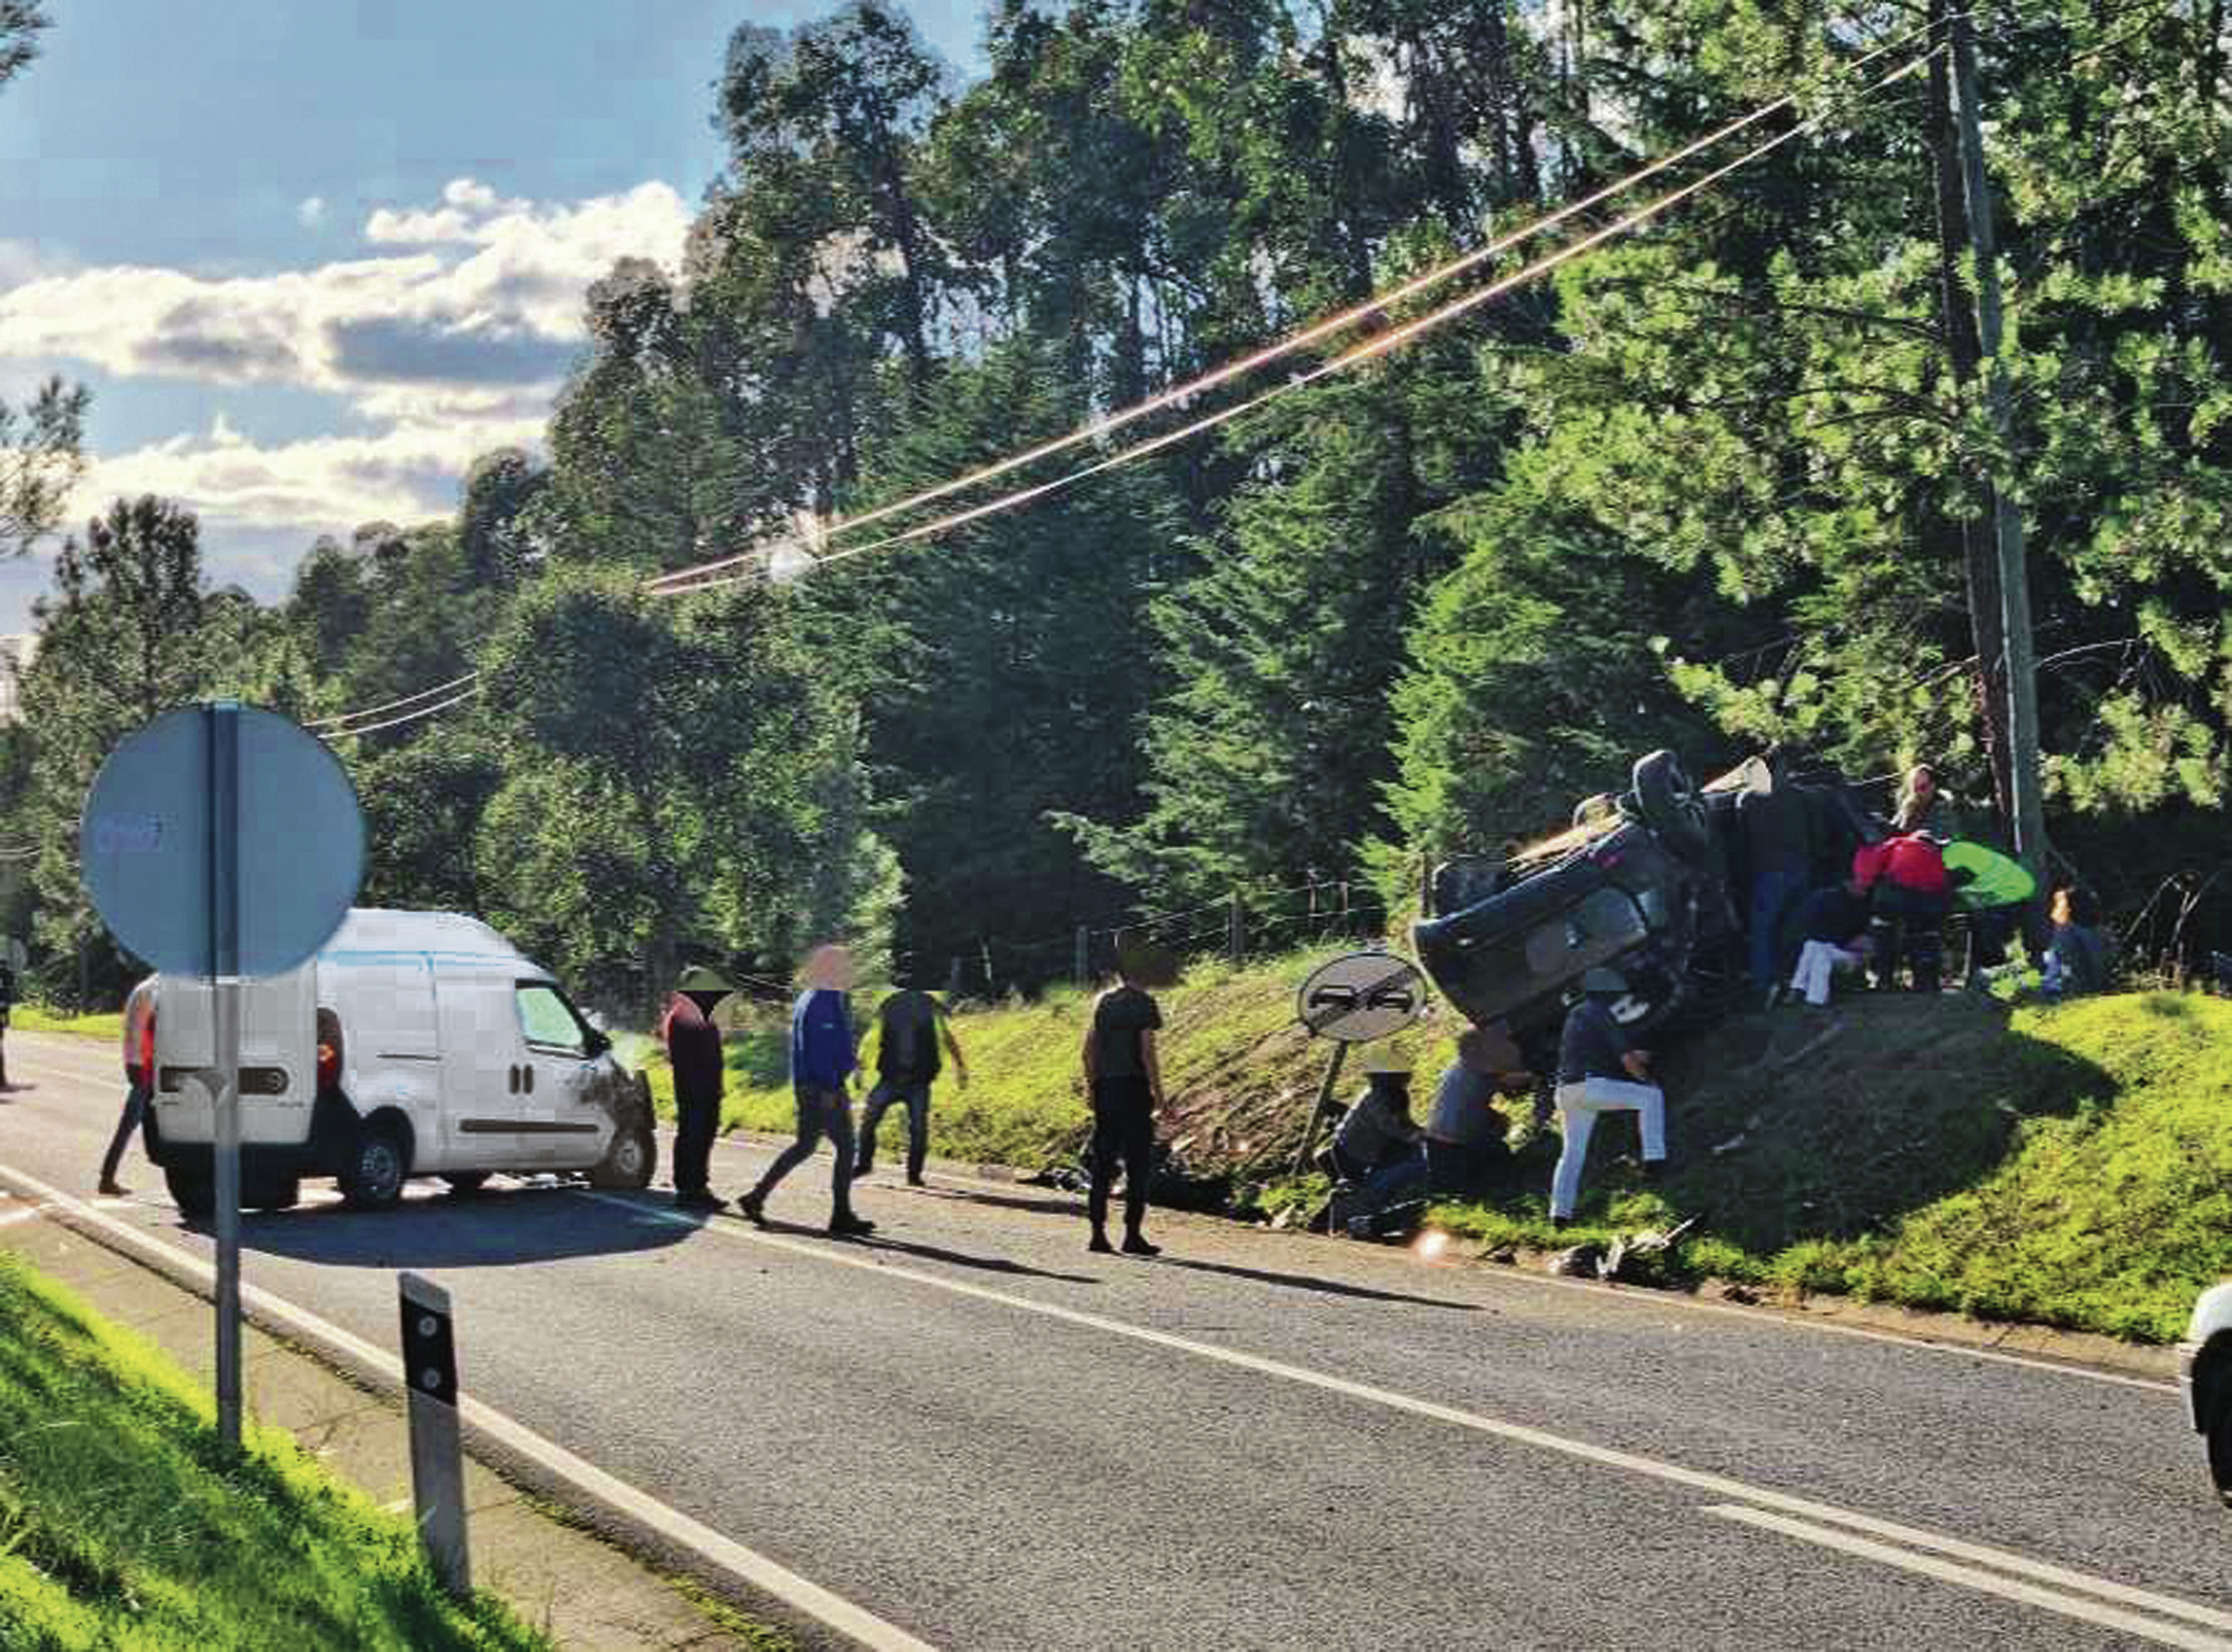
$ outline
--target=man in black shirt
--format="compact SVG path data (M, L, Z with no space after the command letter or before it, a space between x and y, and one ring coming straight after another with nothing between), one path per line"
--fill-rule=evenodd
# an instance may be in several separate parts
M678 1122L672 1166L678 1207L704 1211L720 1210L726 1201L712 1193L708 1184L711 1148L718 1131L725 1075L721 1031L713 1018L714 1008L733 988L715 972L701 966L686 969L667 1007L660 1030L674 1079Z
M952 1032L944 1005L931 993L910 986L891 993L879 1006L877 1033L878 1081L867 1099L861 1127L855 1178L865 1177L872 1169L877 1132L885 1112L895 1102L904 1102L909 1114L909 1145L906 1179L909 1186L923 1186L932 1086L941 1071L941 1049L951 1058L958 1081L965 1089L968 1080L962 1052Z
M1583 997L1568 1015L1562 1030L1554 1099L1561 1119L1563 1144L1553 1178L1550 1209L1553 1225L1564 1225L1573 1215L1589 1142L1597 1115L1609 1111L1635 1111L1640 1116L1645 1176L1656 1177L1667 1156L1663 1091L1648 1081L1649 1053L1635 1045L1618 1021L1611 1006L1628 990L1624 976L1607 967L1586 972L1582 983Z
M1155 1114L1165 1103L1156 1034L1163 1024L1157 1003L1140 981L1151 973L1145 960L1126 960L1119 966L1120 983L1097 999L1080 1055L1095 1120L1089 1155L1091 1178L1089 1203L1092 1253L1111 1252L1106 1229L1109 1191L1119 1162L1125 1178L1125 1236L1121 1248L1128 1254L1153 1256L1160 1251L1143 1236L1142 1226L1152 1169Z
M1789 780L1787 760L1778 748L1766 754L1764 785L1743 793L1738 800L1738 819L1743 834L1750 885L1749 935L1752 983L1761 993L1772 995L1779 983L1778 928L1783 911L1805 891L1810 867L1810 815L1803 796Z

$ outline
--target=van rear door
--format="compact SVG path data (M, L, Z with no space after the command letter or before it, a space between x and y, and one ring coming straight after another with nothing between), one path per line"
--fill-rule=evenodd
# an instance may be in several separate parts
M316 982L314 966L308 964L276 976L244 981L239 989L241 1017L240 1058L242 1138L244 1144L293 1146L307 1140L316 1087ZM158 982L156 1008L156 1128L164 1140L207 1144L214 1139L214 1100L196 1074L216 1064L214 999L207 980L165 974Z

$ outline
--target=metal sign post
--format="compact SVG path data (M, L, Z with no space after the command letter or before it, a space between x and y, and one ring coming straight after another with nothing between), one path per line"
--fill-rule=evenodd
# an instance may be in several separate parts
M207 731L208 912L206 973L214 1002L214 1066L207 1077L214 1105L214 1180L217 1254L216 1394L219 1444L229 1452L239 1448L243 1402L240 1339L240 1111L238 1088L240 1031L239 859L239 704L221 701L202 708Z
M243 1395L239 1307L243 1124L239 1080L243 982L284 973L313 956L341 924L361 881L366 833L354 790L334 754L300 727L274 713L225 701L169 712L129 736L108 756L87 794L78 831L81 875L93 903L121 947L157 969L169 990L189 991L204 982L210 995L210 1048L189 1040L191 1064L211 1098L211 1176L217 1247L216 1329L218 1434L227 1451L239 1446ZM161 1037L180 1036L192 1017L160 1012ZM196 1142L167 1140L167 1151L196 1150Z
M403 1360L407 1386L416 1519L424 1547L444 1587L459 1597L471 1593L471 1582L459 1422L454 1322L448 1291L418 1275L406 1271L399 1275Z

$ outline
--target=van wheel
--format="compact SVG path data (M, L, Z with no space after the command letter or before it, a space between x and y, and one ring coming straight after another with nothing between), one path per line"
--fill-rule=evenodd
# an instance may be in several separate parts
M168 1190L181 1215L191 1221L205 1221L213 1214L215 1203L213 1182L210 1177L173 1168L166 1168L164 1174Z
M491 1172L483 1171L446 1173L441 1178L454 1195L466 1196L479 1193L489 1180Z
M656 1140L649 1124L638 1122L617 1130L605 1158L590 1171L590 1185L601 1188L638 1191L649 1186L656 1167Z
M390 1124L368 1126L359 1132L345 1171L339 1179L345 1203L358 1208L377 1209L390 1207L399 1202L408 1171L408 1153L400 1132Z

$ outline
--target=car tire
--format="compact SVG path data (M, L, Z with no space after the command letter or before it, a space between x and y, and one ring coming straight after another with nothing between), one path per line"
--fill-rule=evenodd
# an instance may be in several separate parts
M482 1191L493 1172L484 1171L445 1173L441 1178L453 1194L459 1196L470 1196Z
M655 1137L649 1124L641 1121L622 1127L615 1134L603 1160L589 1173L592 1187L615 1190L640 1190L648 1187L655 1172L657 1155Z
M191 1221L206 1221L214 1214L215 1202L213 1181L210 1176L166 1167L164 1173L167 1188L181 1215Z
M1712 839L1703 803L1675 752L1661 749L1637 760L1631 775L1636 808L1645 825L1681 858L1693 863L1702 862L1710 851Z
M367 1125L358 1133L347 1166L339 1179L345 1203L358 1209L385 1209L399 1203L408 1171L408 1150L401 1132L390 1124Z

